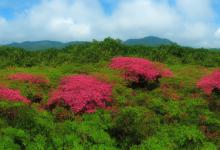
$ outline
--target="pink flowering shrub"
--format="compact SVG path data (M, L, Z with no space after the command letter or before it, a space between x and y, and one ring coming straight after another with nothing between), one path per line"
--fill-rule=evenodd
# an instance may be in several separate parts
M8 88L0 87L0 99L4 99L12 101L19 102L29 103L30 101L26 98L21 95L20 91L16 90L13 90Z
M111 102L112 89L111 85L108 84L98 80L95 77L87 75L71 75L73 76L68 76L63 78L58 88L52 95L48 102L48 106L50 106L56 104L61 104L63 103L70 107L74 112L78 113L82 112L86 112L90 113L95 111L97 107L102 108L106 108L106 104L107 102Z
M169 77L173 76L173 74L169 69L165 69L164 66L162 67L159 65L148 60L142 58L128 57L115 57L117 58L113 58L111 61L110 67L114 69L124 71L125 79L139 83L141 79L144 79L146 81L155 81L162 77Z
M157 70L159 70L162 77L173 77L174 75L172 71L170 69L166 68L166 66L164 64L160 63L157 62L156 64L154 61L154 65Z
M203 90L205 94L210 95L211 95L214 90L220 90L220 70L217 70L215 71L211 74L209 75L204 77L198 81L197 86L199 88Z
M28 82L36 84L48 84L49 82L44 76L40 75L35 75L27 73L18 73L10 75L7 77L11 80L19 81L24 82Z

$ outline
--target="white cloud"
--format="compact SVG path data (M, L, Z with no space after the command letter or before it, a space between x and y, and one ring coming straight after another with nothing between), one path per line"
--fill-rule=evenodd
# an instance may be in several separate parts
M48 39L55 40L60 40L62 41L88 39L92 36L91 33L91 26L95 20L96 16L103 13L98 12L97 6L98 4L91 3L91 0L84 1L76 0L74 3L68 0L62 0L64 1L56 0L45 0L39 5L35 6L29 10L22 14L19 14L16 19L8 22L8 26L4 29L0 29L0 33L5 33L9 36L3 36L3 34L0 34L0 38L10 41L36 40ZM14 34L17 36L12 36Z
M167 4L163 3L155 3L155 2L151 0L143 1L145 0L141 0L137 1L133 1L129 2L123 1L119 4L118 8L113 14L111 18L111 22L112 26L111 26L115 32L119 32L119 36L121 35L122 38L135 37L141 37L145 36L149 34L159 34L164 33L172 29L173 25L177 23L179 19L175 12L175 10L172 10Z
M215 33L215 36L218 38L220 38L220 28L218 28Z
M8 21L0 17L0 42L6 41L10 42L14 41L35 40L42 40L44 39L66 41L79 40L103 39L105 37L110 36L123 39L145 37L143 36L154 35L169 38L183 45L198 46L205 46L209 47L216 46L220 46L217 37L220 37L220 29L217 30L214 20L215 13L213 10L211 0L176 0L176 4L170 5L167 0L120 0L111 15L106 15L99 1L100 0L44 0L39 4L34 6L28 10L26 10L21 14L17 14L16 19Z
M0 27L6 24L6 20L2 17L0 17Z
M206 24L202 23L193 23L189 24L186 24L184 27L184 29L181 35L179 35L183 38L190 40L201 40L205 38L209 35L209 28Z
M214 17L214 12L212 6L211 0L177 0L176 2L177 10L182 13L187 20L193 20L191 21L198 20L209 20Z

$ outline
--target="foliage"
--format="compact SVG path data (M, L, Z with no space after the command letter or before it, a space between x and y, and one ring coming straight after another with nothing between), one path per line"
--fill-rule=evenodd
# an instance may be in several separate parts
M29 141L28 142L29 135L23 131L23 130L10 127L6 127L8 128L1 128L0 133L1 137L0 135L0 149L17 149L24 148L26 144L27 145Z
M170 45L157 47L137 46L127 46L122 44L120 40L115 40L107 37L104 41L94 41L90 43L79 44L75 45L71 45L67 47L60 50L54 49L50 49L42 51L36 51L32 52L26 51L22 49L17 48L13 48L2 46L0 48L0 57L1 61L0 68L4 68L10 66L30 67L31 66L56 66L64 64L83 63L85 64L90 63L95 63L110 59L114 56L132 56L145 57L151 60L156 61L172 64L189 64L207 66L220 66L220 52L212 50L204 49L196 49L187 47L183 47L176 45Z
M117 115L115 122L112 129L112 134L118 139L119 143L120 146L125 149L129 148L131 145L138 144L145 138L152 134L156 128L159 123L159 121L157 117L156 117L154 113L146 109L139 107L129 107L121 110Z
M97 149L95 148L102 149L110 149L115 150L117 149L115 143L115 142L109 135L106 131L109 127L110 121L110 116L104 112L98 111L91 116L91 115L83 115L83 122L75 122L67 121L58 125L56 128L56 134L53 138L53 144L54 142L56 148L60 148L69 149L73 148L86 149Z
M212 148L213 150L217 148L213 143L207 143L205 140L204 136L201 131L200 131L194 126L177 125L175 126L162 126L157 132L154 136L152 136L144 141L141 145L132 147L132 150L140 149L147 150L173 150L178 149L182 150L185 149L189 150L198 149L202 149L206 148L211 150Z
M81 120L67 120L63 122L53 122L53 117L46 112L39 112L33 108L28 108L26 105L13 103L0 103L1 116L1 118L5 119L5 123L1 123L0 134L0 149L26 149L30 150L34 149L47 149L51 150L56 149L84 149L82 150L99 148L100 149L111 149L116 150L117 148L114 139L111 138L107 131L111 126L111 119L110 115L106 112L98 111L92 115L83 115Z

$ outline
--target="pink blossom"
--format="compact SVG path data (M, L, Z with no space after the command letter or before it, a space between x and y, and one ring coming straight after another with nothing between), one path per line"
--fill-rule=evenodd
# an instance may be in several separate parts
M48 106L49 106L53 104L59 104L63 102L69 106L71 107L72 111L77 112L75 113L84 112L91 113L95 111L97 107L102 108L106 108L106 102L110 102L112 101L111 97L112 93L112 89L111 85L108 84L98 80L95 77L87 75L71 75L73 76L68 76L63 78L58 88L52 95L48 102Z
M125 79L133 81L138 82L140 78L144 78L146 80L153 81L158 79L159 78L164 77L168 77L173 76L172 72L168 69L166 69L162 68L150 61L142 58L128 57L115 57L117 58L113 58L111 61L110 67L114 69L124 71L125 75Z
M44 76L40 75L35 75L27 73L18 73L10 75L7 77L11 80L14 80L24 82L28 82L36 84L48 84L49 82Z
M203 90L205 94L210 95L212 94L213 90L218 89L216 90L220 90L220 70L217 70L215 71L209 75L204 77L198 81L197 86L199 88Z
M30 103L30 102L27 98L23 97L20 93L21 92L17 90L13 90L8 88L0 87L0 99L4 99L12 101L19 102Z
M173 77L174 76L172 71L169 69L165 69L161 71L162 78L163 77Z

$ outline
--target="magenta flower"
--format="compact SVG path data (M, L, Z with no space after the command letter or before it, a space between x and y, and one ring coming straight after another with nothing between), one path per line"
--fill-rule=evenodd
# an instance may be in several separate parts
M125 76L125 79L137 82L139 82L140 78L144 78L147 81L154 81L162 77L169 77L173 76L173 73L168 69L161 68L161 65L159 66L148 60L142 58L128 57L115 57L117 58L113 58L111 61L110 67L117 70L123 71Z
M82 112L92 113L92 112L96 111L96 108L106 108L106 103L112 101L111 97L112 93L112 86L104 82L97 80L95 77L87 75L71 75L73 76L68 76L63 78L58 88L52 95L48 102L48 106L52 105L53 104L60 104L63 102L70 107L73 111L77 113Z
M205 94L209 95L213 94L212 93L215 89L220 90L220 70L217 70L215 71L209 75L204 77L198 81L197 86L199 88L203 90Z
M18 73L10 75L7 77L11 80L14 80L24 82L28 82L36 84L48 84L49 82L44 76L40 75L35 75L27 73Z
M20 91L7 88L1 87L0 88L0 99L3 99L11 101L19 102L30 103L30 101L26 98L21 95Z

